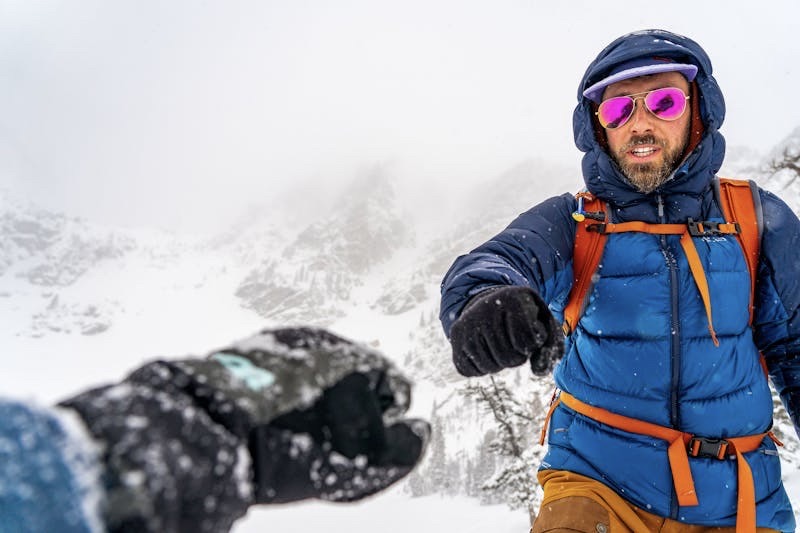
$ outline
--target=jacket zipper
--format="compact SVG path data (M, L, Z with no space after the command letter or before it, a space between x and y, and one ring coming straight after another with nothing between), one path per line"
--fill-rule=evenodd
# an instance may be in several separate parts
M678 393L680 378L680 361L681 357L680 344L681 327L679 317L678 268L676 257L669 247L666 235L660 235L660 242L665 260L669 270L670 282L670 318L671 322L670 335L670 353L671 375L670 400L670 423L673 428L680 428L679 403ZM659 222L663 224L666 222L663 199L660 193L657 197ZM678 515L677 499L673 496L671 506L671 518L677 519Z

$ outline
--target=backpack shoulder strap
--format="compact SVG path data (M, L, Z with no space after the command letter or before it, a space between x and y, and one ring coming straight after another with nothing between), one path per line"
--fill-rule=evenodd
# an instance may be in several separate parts
M577 193L578 209L572 215L577 222L573 252L573 283L564 312L564 320L562 326L565 335L569 335L575 328L579 319L583 313L594 275L599 265L607 237L605 233L589 230L588 227L593 224L598 224L606 220L605 203L588 192Z
M743 250L750 274L751 284L749 307L751 325L753 319L755 288L759 258L761 236L763 225L763 216L758 186L751 180L741 180L726 178L714 178L715 191L726 222L736 224L738 230L737 238Z

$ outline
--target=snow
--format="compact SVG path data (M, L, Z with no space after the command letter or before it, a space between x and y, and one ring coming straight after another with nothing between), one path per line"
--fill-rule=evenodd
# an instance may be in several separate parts
M328 531L333 533L379 531L383 533L439 533L451 531L462 533L523 533L529 530L529 521L526 511L510 511L505 505L481 506L473 498L432 496L417 498L409 498L396 489L358 503L350 504L337 504L312 502L279 506L252 508L245 519L241 520L233 529L232 533L261 533L267 531L277 531L283 533L306 533L310 531Z

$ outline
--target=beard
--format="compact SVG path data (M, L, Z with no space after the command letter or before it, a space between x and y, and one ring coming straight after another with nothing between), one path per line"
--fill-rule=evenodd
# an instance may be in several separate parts
M677 145L670 147L666 141L656 138L651 134L632 137L630 141L616 152L611 155L623 174L638 191L644 194L648 194L652 192L669 179L680 162L689 139L689 127ZM628 161L625 157L626 153L635 146L642 144L651 144L659 146L662 150L663 156L660 162L637 163Z

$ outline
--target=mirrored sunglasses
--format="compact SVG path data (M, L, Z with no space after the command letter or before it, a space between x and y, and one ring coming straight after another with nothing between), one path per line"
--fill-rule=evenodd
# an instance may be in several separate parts
M674 87L665 87L646 92L611 98L602 102L599 106L596 114L601 125L607 129L614 129L623 126L631 117L635 111L636 100L642 99L647 110L658 118L668 121L674 121L681 117L685 111L689 97L681 89Z

